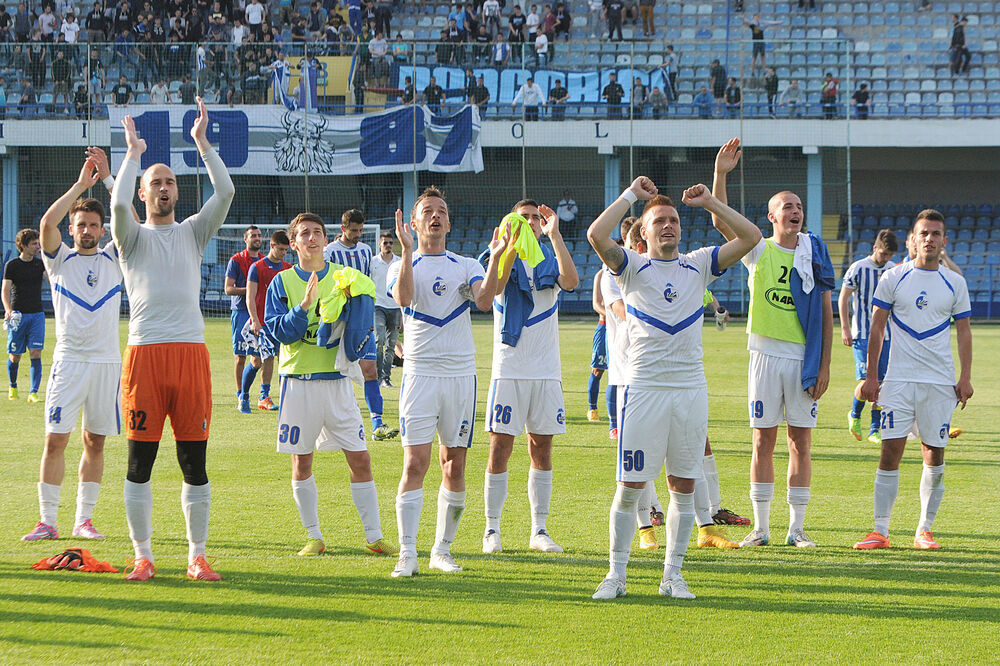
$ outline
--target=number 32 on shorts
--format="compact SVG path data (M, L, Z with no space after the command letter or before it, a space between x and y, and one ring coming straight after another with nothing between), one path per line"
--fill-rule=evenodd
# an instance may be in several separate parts
M642 471L644 466L644 454L643 450L624 450L622 453L622 468L624 472L637 471Z

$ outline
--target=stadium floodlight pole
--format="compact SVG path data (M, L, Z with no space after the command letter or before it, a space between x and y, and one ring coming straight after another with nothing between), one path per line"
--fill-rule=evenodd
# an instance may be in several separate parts
M852 199L851 148L851 121L850 98L845 101L846 109L846 149L846 195L847 217L848 256L853 258L855 243L853 233ZM852 83L853 77L853 69L851 61L851 40L845 40L847 71L847 91L849 95L853 88Z

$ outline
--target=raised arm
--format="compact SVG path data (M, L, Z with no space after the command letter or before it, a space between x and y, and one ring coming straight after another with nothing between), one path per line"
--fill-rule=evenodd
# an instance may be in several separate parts
M414 288L412 265L413 261L413 240L409 227L403 223L403 212L398 208L395 215L395 231L401 245L401 262L398 276L392 287L392 296L398 305L404 308L410 307L413 298Z
M99 180L97 165L92 160L87 159L82 167L77 180L68 191L53 203L42 217L40 223L41 248L49 255L54 255L62 242L62 235L59 229L59 225L69 212L74 202Z
M682 201L689 206L701 207L712 214L713 219L717 219L731 231L734 237L719 248L717 257L719 270L724 270L738 262L758 244L762 237L760 230L751 222L742 215L720 201L711 194L705 185L699 184L684 191Z
M483 280L475 282L471 287L475 304L482 311L488 311L492 309L493 299L497 293L498 273L498 264L507 247L510 236L508 231L501 235L498 228L494 228L493 237L489 245L490 256L486 271L486 276Z
M127 251L139 231L139 225L132 213L132 204L134 197L141 156L146 150L146 141L138 137L133 119L129 114L122 119L122 124L125 130L126 152L111 194L111 228L113 240L120 251Z
M742 152L738 138L733 138L721 147L716 158L713 179L712 195L724 205L728 205L726 178L727 174L735 168L739 161ZM729 242L736 237L735 231L728 226L725 221L714 215L712 217L713 225L723 236Z
M212 197L205 203L200 211L191 219L196 235L203 246L215 235L225 220L235 193L234 185L224 163L207 138L207 130L209 122L207 109L202 98L197 96L199 115L192 126L191 134L205 164L207 172L214 189Z
M109 161L105 152L99 147L91 146L86 148L86 152L87 158L95 162L99 179L111 194L115 180L110 171ZM136 222L141 224L141 219L133 203L132 208L132 214Z
M853 339L850 322L850 302L851 296L855 290L851 288L845 282L841 290L838 301L840 321L842 332L842 341L845 346L851 346L853 343Z
M558 284L564 290L571 291L575 289L579 283L579 274L559 229L559 222L558 217L554 211L545 204L538 208L544 219L541 232L550 238L559 268Z
M651 200L657 193L657 189L652 180L645 176L639 176L610 206L601 213L588 229L587 236L588 240L602 260L614 273L618 273L625 259L625 251L611 237L612 232L627 213L631 205L639 200Z

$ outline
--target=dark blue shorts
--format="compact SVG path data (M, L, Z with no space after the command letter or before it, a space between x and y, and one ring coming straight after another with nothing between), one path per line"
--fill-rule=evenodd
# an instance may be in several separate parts
M592 354L591 367L595 369L608 370L608 358L606 342L606 325L602 323L595 328L593 339L593 349Z
M22 313L22 317L19 327L14 331L8 330L8 353L18 355L24 354L26 350L39 350L44 348L45 332L45 315L43 311L36 313Z
M856 339L853 343L853 348L856 367L856 380L862 380L867 378L867 365L868 343L868 339ZM888 341L883 341L882 351L880 355L877 380L881 382L884 378L887 369L890 345Z

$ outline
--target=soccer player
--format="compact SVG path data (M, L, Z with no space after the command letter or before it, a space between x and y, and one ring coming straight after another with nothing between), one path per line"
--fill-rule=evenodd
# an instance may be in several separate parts
M492 367L485 428L490 434L490 446L484 488L486 527L483 539L483 553L502 552L500 522L508 486L508 465L516 436L526 431L529 447L528 495L531 514L530 549L543 552L559 553L564 551L548 534L546 524L552 493L552 448L554 435L566 433L558 337L558 295L563 290L574 290L579 282L578 273L560 232L558 217L552 209L531 199L522 199L511 210L525 219L536 239L547 236L552 244L541 245L544 260L532 268L511 250L510 268L499 281L493 306L494 326Z
M599 271L595 276L592 291L592 308L600 316L593 335L591 367L591 373L588 378L588 408L587 417L589 422L599 422L597 404L600 392L600 384L602 376L608 368L608 359L606 339L606 309L600 289L601 275Z
M264 323L265 304L267 290L271 282L278 273L292 266L283 260L289 248L289 239L285 230L279 229L271 234L268 254L251 265L247 274L246 293L247 303L255 306L248 309L251 320L251 330L254 335L264 334L271 336ZM274 356L270 356L262 361L262 381L257 408L263 410L271 411L279 409L270 396L271 381L273 374ZM254 378L252 374L242 389L244 393L248 392Z
M205 246L223 224L234 195L234 186L224 164L207 138L208 112L202 100L198 98L199 113L190 131L215 191L199 212L179 224L174 218L178 193L176 176L166 164L153 164L141 176L139 198L145 203L147 220L141 225L132 219L131 203L146 141L138 136L132 116L123 118L127 151L112 193L111 226L131 308L128 341L124 355L121 388L129 455L123 502L136 557L126 579L141 581L152 579L156 572L152 548L152 491L150 479L165 421L169 415L176 443L177 457L184 479L180 495L189 545L187 577L202 580L221 580L205 558L211 495L205 464L212 404L209 356L204 340L204 324L199 305L201 275L200 267Z
M402 211L396 211L396 233L401 245L401 260L390 268L386 287L404 311L404 363L399 406L404 465L396 500L397 524L401 551L392 577L407 577L418 573L416 541L423 500L423 482L430 463L434 433L438 434L442 482L438 495L437 527L429 568L450 572L462 571L449 552L465 505L465 466L467 449L471 446L475 420L476 386L475 349L469 311L471 300L482 311L490 311L498 282L498 264L508 242L495 231L489 247L491 255L486 271L476 260L451 253L446 250L446 236L450 229L449 208L441 192L433 187L425 189L412 205L410 226L404 226ZM414 257L414 244L409 228L416 230L420 251Z
M8 360L7 364L10 386L8 396L10 400L18 400L17 378L21 356L28 350L30 361L30 390L27 402L39 402L38 394L42 373L41 353L44 347L45 333L45 315L42 307L41 292L45 268L38 254L40 250L39 233L32 229L23 229L16 234L15 242L19 254L8 261L4 267L1 292L4 311L4 323L8 333Z
M365 275L371 278L372 249L360 240L365 221L364 214L358 209L349 209L342 214L341 235L325 247L324 254L326 261L357 269ZM376 343L373 335L366 344L359 363L364 380L363 384L365 399L370 415L373 431L372 435L374 442L392 438L398 434L398 430L383 423L382 418L383 403L376 364Z
M620 292L611 275L604 267L598 274L599 280L595 282L594 292L599 292L605 312L605 343L607 351L607 362L608 382L606 390L606 399L609 422L609 438L617 441L617 387L621 382L621 373L625 363L625 358L628 342L624 326L625 312ZM629 241L631 228L634 226L635 218L630 216L621 221L620 228L621 245L631 249Z
M387 292L385 286L389 268L401 259L393 254L394 236L390 233L382 233L379 239L379 253L372 258L371 269L371 276L376 286L375 315L375 329L377 345L377 364L378 378L382 387L392 388L391 373L394 349L402 321L402 313L400 308Z
M911 234L915 258L886 271L878 283L873 300L874 305L868 351L868 367L877 367L882 353L882 341L887 324L892 334L890 357L884 381L880 384L873 374L868 374L861 388L863 398L882 405L882 432L881 453L874 484L874 530L854 545L855 549L889 548L889 523L899 484L899 465L911 425L917 423L922 443L923 470L920 483L921 512L913 545L919 549L939 549L931 531L943 497L944 451L949 438L950 421L957 403L964 407L973 394L971 381L972 343L970 323L971 308L966 279L941 264L940 252L947 242L944 216L936 210L926 209L917 214ZM949 329L953 318L957 335L960 375L956 384Z
M72 187L50 206L40 221L42 259L53 286L56 337L51 374L46 395L46 434L38 487L40 518L33 531L21 538L26 541L58 538L57 521L60 490L65 471L65 450L81 409L83 413L83 454L80 461L76 516L72 533L76 537L99 539L104 538L92 524L91 517L98 498L103 470L103 451L106 436L119 434L119 388L121 363L118 328L122 274L114 244L98 249L98 242L104 234L105 207L94 198L80 198L100 180L98 164L88 158ZM74 243L72 250L62 242L59 223L69 215L69 231Z
M319 524L317 485L312 471L314 451L342 450L350 470L351 495L364 529L367 549L378 554L395 554L397 549L383 539L376 488L373 478L361 414L354 396L351 382L337 365L338 346L326 347L316 343L320 321L318 304L336 290L338 273L348 278L355 290L373 289L371 280L358 271L325 261L323 249L328 237L322 219L313 213L300 213L289 223L288 236L298 257L298 266L280 272L268 287L265 314L266 327L280 344L279 373L282 382L277 441L277 452L291 454L293 496L309 540L297 555L316 556L326 550ZM372 298L360 295L355 298Z
M747 329L749 356L749 415L754 438L750 475L750 494L754 515L754 528L741 542L742 547L768 545L770 541L769 513L774 490L773 454L779 424L786 421L789 452L786 495L791 519L785 543L799 547L816 547L802 527L810 495L812 430L816 424L819 400L829 385L833 322L831 293L835 283L829 255L820 237L801 233L805 217L800 197L786 190L771 196L768 217L773 226L773 237L760 240L743 261L749 271L748 281L750 300ZM713 194L726 202L726 176L737 164L741 155L739 140L734 138L721 147L716 159ZM713 217L713 224L728 240L736 237L723 220Z
M226 268L225 293L231 297L231 322L237 402L237 409L244 414L252 413L249 402L249 387L261 365L261 359L252 347L244 340L243 329L250 317L247 302L247 278L250 266L261 258L262 236L259 227L250 224L243 233L245 249L231 257ZM250 355L249 368L245 363Z
M872 298L881 274L896 264L890 260L899 248L895 232L883 228L877 235L871 255L851 264L844 276L843 283L838 301L843 345L853 347L857 382L866 379L868 338L871 327ZM859 441L862 437L861 415L865 402L854 396L848 421L849 431ZM871 410L871 421L868 438L874 444L881 443L880 432L881 408L873 402ZM887 368L889 337L883 343L878 370L878 380L882 382ZM851 316L851 301L853 295L854 312Z
M664 575L658 590L661 595L686 599L694 598L680 572L695 518L694 493L696 479L702 475L702 460L708 424L708 396L702 361L703 294L707 286L754 247L761 236L755 225L711 195L707 187L699 184L684 191L683 202L705 209L725 222L736 237L721 247L705 247L686 255L678 252L681 230L678 212L670 198L659 194L652 180L642 175L588 228L588 239L614 276L626 305L629 346L625 381L619 405L619 428L618 485L610 512L610 571L592 596L596 599L612 599L626 595L626 568L636 524L635 509L646 482L656 478L665 464L670 497L666 519L667 535ZM647 202L638 222L648 246L648 258L620 247L609 237L613 227L639 198Z

